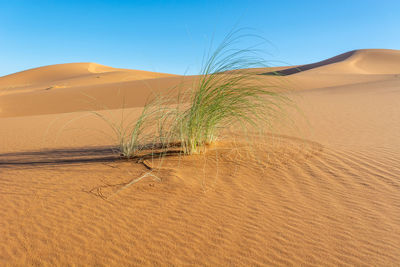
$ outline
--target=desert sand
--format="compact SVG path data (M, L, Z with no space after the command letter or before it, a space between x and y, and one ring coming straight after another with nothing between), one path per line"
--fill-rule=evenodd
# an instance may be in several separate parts
M46 265L108 266L113 265L170 265L245 266L279 265L308 266L398 266L400 259L400 50L369 49L353 51L314 64L276 68L254 69L263 83L282 83L300 111L291 113L293 124L277 126L275 131L261 137L255 134L252 143L244 142L240 134L230 131L223 140L201 155L165 158L161 166L157 160L145 164L119 159L110 149L115 143L106 124L88 111L96 110L116 120L124 113L137 114L152 94L167 91L179 84L185 89L196 77L113 68L93 63L76 63L47 66L0 77L0 263L11 266ZM120 191L124 184L147 173L150 166L162 181L149 177ZM273 75L277 70L282 76Z

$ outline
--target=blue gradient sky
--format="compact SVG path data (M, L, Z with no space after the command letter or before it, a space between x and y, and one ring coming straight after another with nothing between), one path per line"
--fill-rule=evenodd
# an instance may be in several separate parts
M150 1L93 1L89 0L81 1L0 0L0 76L35 67L59 63L80 62L94 62L110 66L181 74L185 73L192 74L198 71L204 51L208 47L213 33L217 42L236 24L240 27L252 27L273 44L264 47L271 54L267 59L284 62L288 64L303 64L318 61L350 50L364 48L379 48L400 49L400 0L362 0L286 1L244 1Z

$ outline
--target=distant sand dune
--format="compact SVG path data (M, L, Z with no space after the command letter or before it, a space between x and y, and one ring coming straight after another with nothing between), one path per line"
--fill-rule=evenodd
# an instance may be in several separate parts
M355 50L315 63L303 65L265 73L265 75L290 75L314 69L319 72L331 72L335 71L340 72L371 74L400 74L400 51L396 50L374 49L365 49L363 50Z
M134 70L130 70L113 68L93 63L71 63L42 67L0 77L0 106L2 110L0 117L19 116L61 113L97 109L101 106L114 109L122 108L123 97L125 102L125 107L139 107L155 93L170 90L184 82L183 88L191 87L197 76L183 76ZM280 70L294 75L279 76L259 75L260 82L272 83L290 90L298 90L322 88L397 79L400 72L400 51L394 50L380 50L369 49L349 52L318 63ZM261 74L270 73L271 68L260 68L251 71ZM304 69L297 73L297 68Z
M22 89L26 92L45 87L46 88L56 84L63 84L69 87L76 86L91 85L113 83L121 81L126 81L146 79L173 76L175 75L144 71L114 68L94 63L69 63L67 64L60 64L41 67L32 69L1 77L0 78L0 92L6 89L12 89L7 93L15 93Z
M351 51L322 61L315 63L288 68L271 72L263 73L266 75L290 75L298 73L304 71L316 68L335 63L343 61L352 56L355 52L356 51Z

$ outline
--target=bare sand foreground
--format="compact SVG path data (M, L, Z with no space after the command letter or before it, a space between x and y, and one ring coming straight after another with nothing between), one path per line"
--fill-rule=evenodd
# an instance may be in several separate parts
M400 50L357 50L319 63L292 68L281 68L281 81L294 90L290 93L304 115L294 115L295 127L281 127L278 132L261 138L252 149L256 157L246 156L248 148L235 133L203 155L166 159L157 171L161 183L148 178L115 194L123 184L149 171L143 164L118 160L111 152L112 139L105 134L110 132L105 123L91 115L87 110L102 110L105 114L112 110L114 118L120 117L121 99L125 99L125 111L137 113L151 93L165 90L182 81L189 82L195 78L140 71L117 69L92 63L60 64L0 77L0 261L2 266L53 265L207 265L222 266L279 265L310 266L333 265L398 266L400 262ZM261 79L270 82L278 78L269 73L273 69L257 69Z

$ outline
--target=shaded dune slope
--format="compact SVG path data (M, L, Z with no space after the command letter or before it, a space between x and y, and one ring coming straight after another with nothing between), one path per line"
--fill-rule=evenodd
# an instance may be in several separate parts
M339 55L319 62L288 68L270 72L262 73L265 75L283 75L283 76L295 74L305 71L316 69L320 72L327 71L332 71L334 70L341 72L345 71L351 73L378 74L400 74L400 51L396 50L376 49L364 49L362 50L356 50L344 53ZM335 66L335 69L331 68Z
M324 66L330 64L336 63L345 60L355 53L355 51L349 51L351 52L344 53L334 57L318 62L310 64L303 65L279 70L265 73L262 74L267 75L281 75L285 76L286 75L290 75L304 71Z

